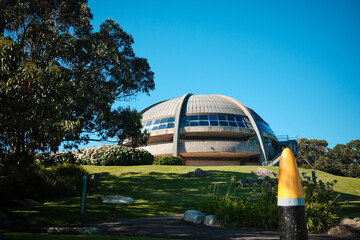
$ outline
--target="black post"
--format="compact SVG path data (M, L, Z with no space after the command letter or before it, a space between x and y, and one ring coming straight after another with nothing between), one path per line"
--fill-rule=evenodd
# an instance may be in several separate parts
M86 197L86 191L87 179L87 175L84 175L82 179L82 188L81 203L81 213L84 214L85 214Z
M315 186L317 184L316 179L317 179L316 174L316 172L314 171L312 171L312 178Z

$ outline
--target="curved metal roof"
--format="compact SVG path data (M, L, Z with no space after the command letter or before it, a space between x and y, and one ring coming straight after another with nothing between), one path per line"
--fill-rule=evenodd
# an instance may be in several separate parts
M234 103L228 100L216 95L191 95L186 103L185 113L188 115L203 114L223 114L240 115L245 116L244 112ZM176 110L178 105L181 104L181 97L177 97L172 99L157 103L143 110L141 113L144 121L172 116L175 116Z

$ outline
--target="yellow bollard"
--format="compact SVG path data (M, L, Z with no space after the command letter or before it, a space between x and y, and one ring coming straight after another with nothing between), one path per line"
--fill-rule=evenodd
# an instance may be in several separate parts
M280 239L285 240L299 240L308 239L305 215L305 203L298 169L295 158L292 152L289 148L283 149L280 159L279 168L278 191L278 202L279 224Z

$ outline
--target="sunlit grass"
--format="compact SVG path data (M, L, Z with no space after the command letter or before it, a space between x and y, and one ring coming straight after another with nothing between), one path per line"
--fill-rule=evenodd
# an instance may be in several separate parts
M239 188L238 179L251 176L251 172L257 166L228 166L200 167L215 174L204 178L192 178L183 176L190 171L194 171L197 167L177 166L158 166L84 166L89 173L106 173L97 188L88 191L86 202L86 215L80 214L80 196L49 201L40 206L16 208L8 208L4 210L29 226L52 226L95 222L118 219L177 214L182 213L189 209L196 209L198 200L208 193L216 192L223 194L230 192L233 196L249 195L252 190L251 188ZM340 193L342 198L354 198L359 197L360 179L340 177L316 170L317 177L325 182L338 180L333 189ZM102 203L99 199L101 195L121 195L131 197L135 200L134 203L118 205ZM344 214L355 212L360 218L360 205L348 206ZM278 176L278 167L265 167L275 172ZM299 169L306 172L311 176L311 170Z

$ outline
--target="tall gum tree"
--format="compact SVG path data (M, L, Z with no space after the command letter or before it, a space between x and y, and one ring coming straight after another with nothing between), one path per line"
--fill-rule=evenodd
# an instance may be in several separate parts
M129 108L111 108L116 101L128 101L138 94L147 94L155 88L154 75L146 59L137 57L132 48L133 38L122 29L119 24L109 19L102 23L98 32L94 31L91 23L92 15L86 0L0 0L0 153L2 158L7 155L13 155L19 165L22 154L28 155L38 151L57 151L59 146L63 141L69 147L91 140L103 140L112 137L122 139L134 137L141 138L140 129L140 115ZM131 124L126 120L131 119Z

